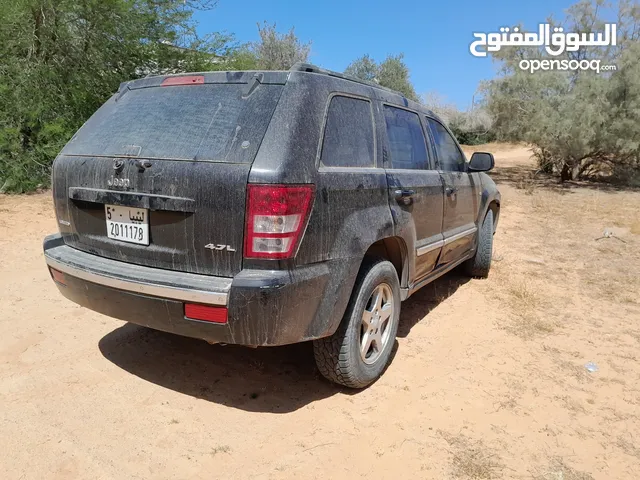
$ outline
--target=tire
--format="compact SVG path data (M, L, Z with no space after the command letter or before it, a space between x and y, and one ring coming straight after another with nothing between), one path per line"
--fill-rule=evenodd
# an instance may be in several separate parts
M365 259L357 278L347 309L340 325L334 335L313 341L315 361L322 375L333 382L352 388L362 388L371 384L382 374L390 359L398 328L400 308L400 288L396 270L390 262L379 259L371 260ZM381 302L377 304L378 293Z
M468 275L475 278L487 278L491 265L493 241L493 229L494 225L493 218L493 213L490 209L486 215L478 235L478 243L475 255L465 263L465 270Z

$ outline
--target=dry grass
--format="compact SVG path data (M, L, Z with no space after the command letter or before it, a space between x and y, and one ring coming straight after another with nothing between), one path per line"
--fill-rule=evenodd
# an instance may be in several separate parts
M611 310L618 310L620 316L639 314L637 307L640 303L640 239L635 232L640 232L640 192L617 192L605 187L595 188L591 185L574 185L563 187L553 184L546 185L532 173L524 171L512 185L514 189L502 191L506 200L500 227L504 226L510 207L525 212L526 219L510 226L519 239L518 248L504 251L505 261L497 264L494 273L500 291L494 294L510 313L506 329L519 337L529 339L555 332L560 325L571 328L566 321L566 312L581 297L606 302ZM495 244L501 245L499 235ZM594 316L592 322L600 321Z
M536 184L531 173L520 177L516 184L516 188L523 191L527 194L532 196L536 189Z
M496 453L485 447L482 441L474 441L461 434L455 435L439 430L438 433L442 436L452 449L452 473L455 478L476 480L489 480L498 478L502 478L503 465Z
M534 211L544 214L549 214L556 213L557 211L562 209L563 197L565 196L555 191L543 190L531 191L532 198L531 199L531 205Z
M591 375L582 363L578 363L574 360L569 360L562 358L562 355L554 355L552 359L558 368L559 377L558 382L564 383L568 380L573 380L578 384L582 384L593 381Z
M0 236L4 259L0 281L6 299L0 312L0 389L6 418L0 478L163 476L197 478L215 470L217 476L257 477L275 471L275 476L299 479L330 475L353 479L368 471L411 478L590 480L594 477L615 480L640 479L640 353L640 192L576 183L564 187L542 175L529 175L536 167L521 146L516 151L498 150L494 175L502 194L502 212L495 240L494 263L488 280L459 279L452 272L402 304L403 328L393 362L380 381L358 393L343 391L318 378L308 345L255 350L209 347L194 339L145 334L106 317L84 313L82 342L77 341L79 308L61 298L42 265L41 238L56 228L49 197L0 196L1 220L15 227ZM374 405L384 415L362 415L362 405ZM144 443L148 461L142 465L134 451ZM365 450L355 438L373 438L376 446ZM585 363L595 362L600 370L588 373ZM608 228L616 236L595 241ZM188 435L164 436L177 428ZM37 462L32 459L33 444L38 446ZM74 369L60 368L75 358ZM256 421L262 426L246 437ZM497 150L490 146L478 146L478 150Z
M578 471L567 465L563 459L559 457L552 458L548 467L544 469L533 477L536 480L594 480L594 477L588 473Z
M493 293L499 301L509 312L508 321L504 327L509 332L523 339L531 339L541 335L552 334L556 329L557 321L546 307L547 302L542 285L538 282L533 282L531 272L523 276L515 267L512 262L507 261L499 265L496 279L500 286ZM526 267L532 269L539 264L531 262L531 266Z
M630 304L637 304L640 300L640 286L638 283L639 278L625 275L620 273L616 275L615 272L609 272L594 281L586 281L591 284L598 290L601 297L613 303Z
M512 310L522 312L531 312L536 310L540 304L540 298L535 289L527 279L518 279L514 278L507 288L509 306Z
M575 413L579 413L584 414L586 413L586 409L579 400L568 395L564 395L562 396L556 396L555 399L559 401L563 404L565 408Z
M617 440L616 445L623 450L626 454L634 457L640 460L640 447L636 446L633 437L630 433L624 436L620 436Z
M210 453L213 457L219 453L229 453L231 450L229 446L227 445L220 445L213 448L212 448Z
M532 315L528 316L524 315L516 315L512 320L510 325L505 329L508 331L523 339L531 339L536 337L539 335L551 334L556 330L556 326L555 322L543 320Z

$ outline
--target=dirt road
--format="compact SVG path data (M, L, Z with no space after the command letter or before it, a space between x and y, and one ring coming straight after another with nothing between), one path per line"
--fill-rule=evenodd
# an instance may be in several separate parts
M495 241L494 268L488 281L470 280L453 273L420 291L403 305L397 349L391 366L378 382L360 393L338 388L319 378L309 344L263 350L215 346L125 324L76 306L59 295L47 273L41 251L42 237L56 230L49 194L0 197L0 479L246 478L424 478L640 479L640 193L592 186L559 187L553 182L528 176L533 166L525 149L500 146L494 174L503 193L502 215ZM600 369L590 374L583 365L594 361ZM615 236L597 240L607 228Z

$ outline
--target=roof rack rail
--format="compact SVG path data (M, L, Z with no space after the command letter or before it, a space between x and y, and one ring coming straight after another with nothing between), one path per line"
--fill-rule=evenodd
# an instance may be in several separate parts
M301 62L296 62L290 69L290 71L296 71L314 73L326 75L343 79L385 90L401 96L406 100L408 100L405 95L398 91L382 86L375 82L364 80L337 72L322 68L312 64Z

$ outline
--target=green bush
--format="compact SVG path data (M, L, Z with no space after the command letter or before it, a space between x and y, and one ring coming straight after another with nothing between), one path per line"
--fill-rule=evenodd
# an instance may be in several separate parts
M444 100L442 96L434 92L429 92L423 96L422 101L428 108L446 122L456 137L459 143L466 145L476 145L490 142L496 139L492 118L484 107L480 105L475 105L467 111L461 111L454 105Z
M496 137L493 131L482 131L470 132L457 129L452 127L452 131L456 137L459 143L465 145L478 145L487 143L495 141Z
M384 61L378 64L369 55L365 55L355 60L346 68L344 73L348 75L359 79L376 83L382 86L402 93L405 97L415 101L420 101L410 78L410 72L404 61L404 54L401 53L396 55L388 55Z
M0 0L3 19L0 23L0 191L23 192L48 185L52 161L71 136L98 107L116 91L121 82L154 73L171 73L222 68L211 60L213 55L225 54L232 50L229 36L213 34L203 40L195 37L191 17L193 9L207 6L208 0L86 0L82 2L71 0Z
M622 0L619 5L617 45L605 48L596 46L582 47L576 52L565 52L557 57L550 57L546 50L527 47L507 47L493 55L501 64L501 75L485 86L486 105L495 122L494 126L499 139L525 142L531 145L541 170L558 175L563 181L621 171L636 171L640 166L640 35L640 4ZM603 2L582 1L569 9L564 31L580 33L603 32L605 20L598 16L603 7ZM521 59L542 60L551 58L562 60L600 60L602 65L615 65L617 70L609 72L541 70L532 73L517 67Z

